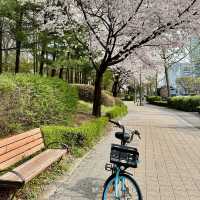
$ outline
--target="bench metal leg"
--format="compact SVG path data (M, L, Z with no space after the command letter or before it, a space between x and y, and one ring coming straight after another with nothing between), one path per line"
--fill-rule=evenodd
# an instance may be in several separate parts
M15 196L17 190L15 189L0 188L0 199L3 200L13 200Z

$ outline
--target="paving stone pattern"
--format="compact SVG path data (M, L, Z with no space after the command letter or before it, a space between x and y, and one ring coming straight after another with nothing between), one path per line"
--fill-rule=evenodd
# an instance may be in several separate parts
M141 188L143 196L145 200L200 200L200 118L198 115L147 105L141 107L136 106L132 103L127 103L129 110L129 114L121 121L129 128L137 128L141 133L142 139L139 143L137 139L132 145L139 147L141 161L138 168L134 171L131 169L137 182L138 182ZM98 144L95 147L76 169L71 176L58 183L55 183L56 191L47 199L52 200L96 200L101 199L102 187L103 183L110 174L104 170L105 163L109 161L110 145L112 143L118 143L114 136L114 132L116 129L114 128L112 133L107 136Z

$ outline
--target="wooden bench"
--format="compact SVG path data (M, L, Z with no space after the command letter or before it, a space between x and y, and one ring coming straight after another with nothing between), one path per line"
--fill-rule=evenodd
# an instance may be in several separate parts
M44 142L43 136L39 128L20 134L3 139L0 140L0 171L6 172L0 176L0 195L3 195L5 192L5 196L0 196L0 199L6 199L6 195L8 194L7 190L11 191L16 191L29 181L38 175L42 172L53 163L57 161L63 157L68 151L68 147L64 145L59 149L47 149ZM30 155L34 157L32 158L10 171L7 169L26 158L30 157ZM42 151L35 156L34 156L38 151Z

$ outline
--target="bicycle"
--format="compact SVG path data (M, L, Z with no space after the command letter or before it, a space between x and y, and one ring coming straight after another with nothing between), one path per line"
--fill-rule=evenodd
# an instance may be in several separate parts
M114 124L118 127L122 129L122 132L117 132L115 133L115 137L120 140L121 140L121 145L115 144L111 144L110 163L105 164L105 170L110 171L112 171L112 175L107 179L104 185L102 200L142 200L142 194L138 184L137 183L134 179L132 174L126 171L129 167L136 168L138 163L139 155L137 148L127 146L127 143L130 143L133 139L134 135L137 135L141 140L140 135L140 133L136 130L132 130L131 133L125 132L125 128L121 123L110 120L108 121Z

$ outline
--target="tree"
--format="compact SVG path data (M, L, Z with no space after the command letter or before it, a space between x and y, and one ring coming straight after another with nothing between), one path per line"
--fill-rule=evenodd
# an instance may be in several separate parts
M3 53L2 49L3 45L3 21L0 15L0 75L2 73L3 63Z
M128 84L132 77L133 79L133 74L130 69L126 69L125 67L121 66L117 66L112 68L111 69L113 73L113 81L112 92L114 97L117 97L120 91L123 87L124 85L128 85Z
M93 115L97 116L101 116L101 84L103 75L107 68L123 61L132 53L137 49L151 41L165 32L176 28L184 23L188 20L188 17L196 16L197 12L194 8L198 4L196 0L192 1L179 1L178 5L176 0L168 2L162 1L148 1L140 0L136 1L128 0L125 2L120 1L104 0L97 1L89 0L86 1L82 0L75 0L79 9L75 14L71 14L71 16L79 14L82 18L90 31L88 42L90 43L87 46L93 63L96 70L96 74L93 109ZM97 63L92 57L94 48L101 50L101 55L100 62ZM168 5L168 9L166 8L166 4ZM168 17L170 13L170 18Z
M16 53L15 56L15 70L14 68L15 73L18 73L20 68L20 61L21 53L22 49L27 49L31 46L29 40L30 40L31 40L31 22L33 19L33 15L31 18L30 14L35 7L35 5L34 1L24 0L19 0L21 1L15 0L9 0L5 1L0 1L0 8L1 6L0 12L1 22L4 21L2 32L3 40L1 41L5 42L5 38L9 38L10 40L6 45L5 44L3 49L1 44L1 55L4 50L5 54L5 61L7 61L8 53L8 51L13 51L14 49ZM8 47L13 41L16 43L9 47Z
M178 78L176 81L176 82L179 87L180 88L184 90L184 93L182 94L199 94L200 90L200 78L192 77L180 77L182 78Z

